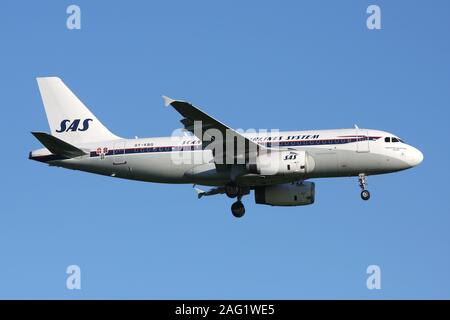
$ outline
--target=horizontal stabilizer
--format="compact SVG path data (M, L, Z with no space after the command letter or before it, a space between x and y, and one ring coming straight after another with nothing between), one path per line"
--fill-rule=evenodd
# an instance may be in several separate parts
M80 156L88 154L80 149L70 144L51 135L43 132L32 132L33 135L51 152L56 155L65 156L63 157L72 158L78 157Z

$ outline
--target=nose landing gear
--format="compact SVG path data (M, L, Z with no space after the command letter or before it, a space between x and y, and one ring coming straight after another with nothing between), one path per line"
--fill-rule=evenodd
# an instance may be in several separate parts
M366 176L364 173L360 173L358 179L360 188L362 189L361 194L361 196L362 200L366 201L370 199L370 192L366 189L367 187Z

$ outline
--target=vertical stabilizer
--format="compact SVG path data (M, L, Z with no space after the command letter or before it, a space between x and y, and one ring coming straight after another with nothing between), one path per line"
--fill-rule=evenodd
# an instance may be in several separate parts
M108 130L95 116L75 95L63 82L59 77L39 77L37 81L51 131L52 135L64 141L74 144L119 139L119 138Z

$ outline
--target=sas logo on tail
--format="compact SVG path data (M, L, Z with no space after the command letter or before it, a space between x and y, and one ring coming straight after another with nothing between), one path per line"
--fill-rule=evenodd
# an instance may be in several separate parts
M73 131L71 132L78 131L85 131L89 129L89 121L93 121L94 120L89 118L82 121L82 127L80 127L80 125L81 119L76 119L71 122L71 120L66 119L60 122L60 129L55 131L59 133ZM71 124L68 126L69 122Z

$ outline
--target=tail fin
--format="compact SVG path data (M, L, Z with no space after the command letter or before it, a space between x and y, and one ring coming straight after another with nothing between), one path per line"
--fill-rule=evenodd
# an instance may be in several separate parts
M63 82L59 77L42 77L37 79L38 84L44 106L52 135L62 140L73 144L91 142L120 139L108 130L88 109Z

